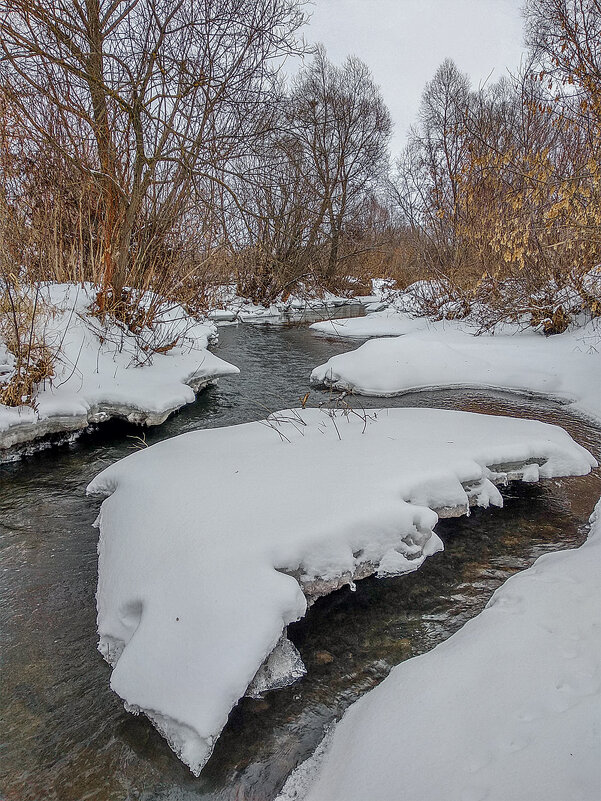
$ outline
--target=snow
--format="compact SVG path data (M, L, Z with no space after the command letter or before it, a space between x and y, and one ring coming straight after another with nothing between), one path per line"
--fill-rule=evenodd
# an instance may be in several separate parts
M364 317L333 319L314 323L309 327L314 331L331 337L350 338L395 337L422 330L436 326L426 318L420 317L413 317L404 313L398 313L395 309L388 308L383 310L366 314Z
M153 331L146 329L136 336L113 323L104 325L88 311L95 292L91 285L56 284L43 287L42 296L51 311L44 321L43 339L58 355L53 380L40 387L35 398L35 408L25 406L13 408L0 405L0 454L16 445L36 439L46 434L79 430L94 422L101 422L112 416L123 417L133 422L151 425L163 422L173 411L194 400L197 391L218 377L239 372L237 368L216 357L206 347L217 336L213 323L194 320L178 305L165 306ZM9 376L13 362L0 342L0 380ZM163 353L154 353L151 358L145 347L167 347L178 338L178 345Z
M372 572L384 577L414 571L443 545L433 531L438 511L449 514L469 512L469 504L502 505L496 484L524 475L529 480L587 473L596 462L560 428L533 421L442 410L403 408L364 415L312 409L282 411L264 421L188 433L137 452L104 470L89 486L89 493L106 496L99 513L98 647L112 666L111 685L130 711L146 713L182 760L197 774L204 765L231 709L250 686L251 695L282 683L282 674L300 675L303 669L285 638L287 624L303 616L311 598ZM261 667L275 648L274 658Z
M454 321L442 321L396 338L370 340L354 351L332 357L329 361L313 370L311 382L361 394L387 397L424 389L465 387L511 391L549 397L571 405L573 409L596 419L601 419L601 328L598 321L594 320L583 326L559 335L547 337L531 329L521 332L509 325L494 335L475 336L465 331L465 324Z
M381 279L372 279L372 296L360 299L365 307L367 314L361 318L346 318L317 322L310 326L315 332L338 338L362 338L399 336L423 330L439 331L449 325L448 321L433 320L424 314L424 306L441 292L448 295L448 288L438 282L430 281L418 281L403 290L394 289L394 281ZM465 320L458 327L469 330L471 321ZM453 300L447 302L449 312L453 309ZM456 329L457 325L451 324L451 328Z
M362 801L366 799L428 801L445 798L454 801L592 801L601 795L601 636L599 614L601 607L601 499L594 514L588 541L578 549L544 555L531 568L510 578L493 596L484 611L436 649L398 665L382 683L350 707L332 733L328 734L317 752L290 777L278 801Z
M208 317L219 325L235 321L263 325L278 325L295 320L301 320L308 313L325 313L341 306L359 306L378 301L377 297L360 298L340 296L324 290L318 293L300 284L296 292L285 296L280 295L274 302L267 306L260 305L238 295L235 284L221 285L215 292L213 300L213 307L209 312Z
M310 327L316 332L338 338L364 338L390 336L399 336L423 330L445 334L449 331L462 331L469 334L478 334L483 326L481 321L495 319L494 310L476 297L464 298L445 280L420 280L400 291L393 280L372 279L372 298L360 298L368 315L362 319L340 319L317 322ZM529 297L525 305L551 316L561 308L576 320L576 326L584 316L583 296L572 286L558 287L552 280ZM597 267L575 281L591 297L601 301L601 276ZM494 332L514 334L531 324L531 313L522 312L521 327L511 322L502 323L497 322L494 326ZM504 282L502 286L509 296L517 297L527 291L512 279ZM536 329L542 331L544 327L542 321Z

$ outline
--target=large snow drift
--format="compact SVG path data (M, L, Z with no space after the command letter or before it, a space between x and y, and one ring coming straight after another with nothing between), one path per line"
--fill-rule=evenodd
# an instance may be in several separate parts
M33 440L50 433L79 430L94 422L101 422L113 416L125 418L132 422L152 425L161 423L175 410L193 401L198 390L220 376L239 372L237 368L216 357L206 348L217 331L212 323L195 321L177 303L165 309L153 331L145 330L136 336L114 324L103 325L88 312L95 289L89 285L60 284L43 287L42 297L51 310L38 333L50 347L58 351L54 378L37 392L34 408L27 406L13 408L0 405L0 454L15 445ZM0 381L10 375L12 357L0 342ZM169 352L152 354L147 346L166 348ZM170 347L176 339L179 344Z
M449 514L469 510L469 504L503 504L496 485L511 476L534 482L540 477L587 474L595 461L560 428L533 421L440 410L387 409L372 417L307 409L281 412L265 421L184 434L134 454L103 471L89 486L88 492L107 496L99 514L98 648L113 666L111 686L131 711L144 711L185 763L197 774L207 760L230 711L260 671L250 691L280 684L271 677L285 662L292 677L302 674L291 645L284 638L287 624L305 614L306 596L313 597L375 571L380 576L399 575L416 569L443 545L433 530L437 509ZM272 664L260 666L278 644Z
M352 705L319 750L289 778L279 801L366 801L398 801L400 797L416 801L568 801L593 801L601 796L601 775L601 500L593 516L589 539L581 548L542 556L533 567L511 578L494 594L485 611L432 651L398 665L383 683Z
M311 377L311 383L349 390L362 394L387 397L421 389L467 387L506 390L548 396L573 405L576 409L597 419L601 418L601 329L595 320L586 326L560 335L546 337L533 331L518 333L474 336L462 331L456 323L447 323L391 339L370 340L356 350L335 356L314 370Z

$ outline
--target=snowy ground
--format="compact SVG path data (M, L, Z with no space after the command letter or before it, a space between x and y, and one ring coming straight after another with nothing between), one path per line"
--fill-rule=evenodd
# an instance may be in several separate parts
M193 320L179 305L166 306L154 331L144 330L137 337L114 324L103 325L87 312L94 293L90 286L66 285L49 285L42 290L43 298L52 311L43 320L43 339L58 355L53 380L40 387L35 398L35 409L29 406L11 408L0 405L0 454L7 454L13 446L32 441L47 434L81 430L91 423L104 421L110 417L121 417L137 423L152 425L162 422L175 410L194 400L197 391L218 377L238 372L237 368L216 357L206 348L217 332L213 323ZM0 381L10 375L12 357L0 342ZM155 347L167 347L168 352L150 354ZM179 341L175 347L168 348L175 339Z
M290 777L278 801L366 801L398 801L400 797L416 801L591 801L601 797L601 638L599 614L601 607L601 500L594 515L588 541L579 549L542 556L532 568L511 578L495 593L484 611L433 651L398 665L384 682L351 706L317 752Z
M364 297L347 297L335 295L327 291L318 295L301 287L297 293L287 296L285 300L280 299L267 306L258 305L236 294L236 286L234 284L221 286L215 294L214 303L216 307L209 311L208 317L218 324L234 322L241 322L264 325L279 325L302 318L306 313L324 313L327 317L327 312L341 306L368 306L381 303L379 295Z
M601 419L601 323L597 320L563 334L547 337L530 329L520 332L507 326L495 335L475 336L465 330L465 324L456 321L426 322L398 316L415 326L413 332L395 338L370 340L355 350L335 356L313 371L311 378L313 384L348 390L361 394L387 397L422 389L469 387L531 393L556 399L597 420ZM378 315L369 315L363 326L369 326L370 318ZM347 327L351 327L355 320L347 320Z
M197 774L207 760L232 708L250 685L253 694L301 675L304 669L295 650L285 638L287 624L305 614L307 599L374 572L383 577L413 571L443 546L433 530L439 510L447 514L469 511L469 505L503 504L496 484L513 477L531 481L553 476L586 474L596 462L560 428L539 422L442 410L406 408L385 410L369 417L311 409L281 412L265 421L189 433L141 450L103 471L87 490L106 497L100 512L98 611L99 648L112 667L111 686L132 712L144 711L183 761ZM276 649L267 667L260 665Z

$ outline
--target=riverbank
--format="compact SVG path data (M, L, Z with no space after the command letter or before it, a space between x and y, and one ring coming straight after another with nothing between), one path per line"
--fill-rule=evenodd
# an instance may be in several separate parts
M141 326L135 334L126 326L108 318L101 322L94 308L96 289L90 285L48 284L38 288L35 302L38 312L30 334L42 343L52 361L51 375L34 387L32 398L17 406L0 405L0 462L12 460L75 437L91 426L115 418L146 427L160 425L174 412L195 400L197 394L220 378L239 373L238 368L218 358L209 348L218 342L218 327L241 323L266 326L277 326L345 315L359 315L380 302L380 295L350 298L326 292L304 291L281 298L269 306L256 305L236 295L235 284L215 288L212 307L205 318L194 318L177 303L160 302L151 326ZM11 379L17 360L0 340L0 391Z
M278 325L310 319L311 315L322 315L327 319L332 316L332 312L343 307L360 309L372 307L381 303L381 297L377 290L377 283L372 296L341 296L325 290L321 291L300 285L291 293L282 294L268 305L257 304L237 294L235 284L226 284L215 289L212 293L211 308L208 313L208 318L219 324L238 322L260 325Z
M592 517L588 541L578 549L545 555L531 568L509 579L491 598L485 610L435 650L397 666L379 686L353 705L316 751L289 779L278 801L363 801L367 798L396 801L400 790L414 801L485 799L492 801L592 801L597 798L601 780L600 740L601 700L601 639L597 620L601 601L601 499Z
M343 320L345 337L353 336L352 332L361 331L363 335L387 332L390 337L371 339L356 349L333 357L312 371L311 384L368 396L389 397L430 389L445 390L463 388L504 391L549 398L597 421L601 420L601 394L598 389L601 378L601 321L597 319L586 321L561 334L546 336L540 331L506 324L493 333L477 335L470 321L436 321L383 312L358 320ZM338 329L338 320L318 325L317 331ZM400 327L404 325L404 335L398 336Z
M44 311L35 322L35 335L52 353L52 376L38 385L29 404L17 406L0 405L0 461L13 458L50 435L74 434L94 424L117 418L148 426L158 425L183 405L193 402L197 393L220 377L238 373L238 368L218 358L207 348L218 339L214 323L195 319L176 304L163 305L151 328L143 328L136 334L114 321L102 321L91 312L95 291L90 285L55 284L42 287L36 302ZM9 382L16 358L4 347L0 355L4 365L3 380Z
M582 528L601 489L597 470L586 477L516 485L504 494L505 510L476 510L468 517L440 520L436 529L446 548L418 570L398 578L364 580L317 601L302 620L289 626L289 635L309 671L300 682L259 699L243 698L235 708L198 780L178 761L145 717L125 713L121 700L109 688L110 669L97 651L95 599L98 533L91 527L99 508L94 499L84 497L85 486L102 470L133 451L130 426L110 422L63 448L50 450L2 467L0 543L5 571L0 575L3 691L0 702L4 749L0 773L0 790L21 800L78 801L87 795L103 801L128 795L158 801L168 795L200 795L208 799L275 798L291 770L317 747L326 726L340 717L349 704L385 678L392 667L410 656L428 651L480 611L492 593L511 574L528 566L543 553L582 543ZM265 418L265 405L273 409L293 407L307 391L310 368L349 346L312 335L305 326L275 327L238 326L222 327L215 354L241 367L241 375L223 379L160 426L145 430L148 444L192 430L230 425ZM538 418L565 427L575 439L598 456L599 430L566 413L562 406L497 394L452 391L391 398L387 406L432 406ZM382 401L363 397L359 403L377 410ZM315 404L328 396L315 392L309 401Z

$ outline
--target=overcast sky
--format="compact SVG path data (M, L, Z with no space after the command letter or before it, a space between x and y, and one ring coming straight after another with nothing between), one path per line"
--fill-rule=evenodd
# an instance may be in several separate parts
M492 73L491 80L518 68L523 50L523 36L521 10L522 0L314 0L310 24L305 30L305 38L312 43L323 42L331 60L340 64L348 54L356 54L369 66L390 110L395 126L391 150L393 157L403 146L408 128L415 120L423 87L445 57L451 57L462 71L467 72L476 86Z

